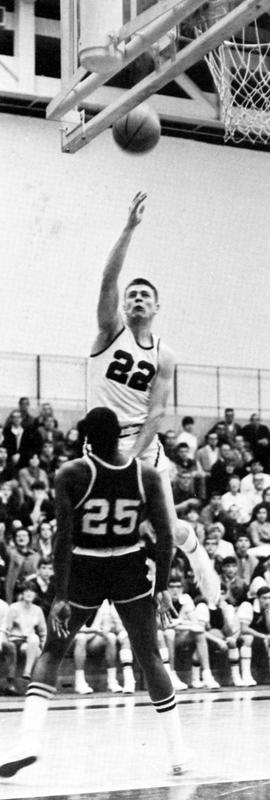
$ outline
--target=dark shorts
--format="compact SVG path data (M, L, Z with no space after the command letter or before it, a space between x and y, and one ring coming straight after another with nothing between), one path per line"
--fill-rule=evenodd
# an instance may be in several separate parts
M148 576L149 569L146 560L146 555L144 549L130 554L112 557L100 557L72 555L72 559L68 595L72 606L83 608L92 608L100 606L104 599L120 603L129 602L150 594L152 590L152 583Z

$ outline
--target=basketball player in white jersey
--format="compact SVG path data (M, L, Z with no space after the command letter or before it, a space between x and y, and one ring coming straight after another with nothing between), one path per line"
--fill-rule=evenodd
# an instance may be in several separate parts
M98 323L98 334L92 345L90 379L90 407L107 406L116 412L121 428L120 449L131 457L138 456L153 466L160 472L175 543L187 554L202 592L208 602L214 605L219 593L219 580L204 549L199 544L191 525L178 519L175 511L166 458L158 436L161 421L164 416L173 374L175 360L172 352L152 331L152 324L159 307L157 289L145 278L136 278L125 289L123 306L124 318L120 310L118 280L133 233L142 220L146 193L138 192L131 203L126 224L107 261L103 274L97 311Z

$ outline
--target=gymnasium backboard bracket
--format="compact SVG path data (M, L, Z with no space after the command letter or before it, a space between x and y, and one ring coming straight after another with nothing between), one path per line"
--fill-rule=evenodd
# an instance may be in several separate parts
M81 5L75 0L61 0L62 64L62 90L47 107L47 119L61 119L61 146L63 152L75 152L93 139L129 111L155 94L164 86L175 79L181 80L188 85L189 79L184 73L237 31L266 12L270 11L270 0L244 0L195 39L189 42L178 53L173 45L174 31L178 25L187 19L203 5L206 0L160 0L124 25L113 31L108 26L106 39L108 48L117 49L117 57L113 66L107 71L95 71L89 71L78 63L78 27L80 23L76 11ZM105 90L108 82L139 56L152 50L154 54L154 70L130 89L117 92L117 98L101 109L95 112L95 94L102 86ZM91 108L93 117L85 123L85 116L80 114L80 122L71 128L67 116L70 111L76 109L80 110L84 108ZM217 107L203 99L208 106L209 118L217 119ZM164 36L167 42L166 58L160 57L164 48Z

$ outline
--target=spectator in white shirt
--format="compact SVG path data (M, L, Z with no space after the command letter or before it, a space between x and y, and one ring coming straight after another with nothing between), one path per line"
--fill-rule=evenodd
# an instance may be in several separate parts
M189 450L189 454L188 452L189 457L193 460L196 455L198 444L197 436L193 433L194 421L193 417L189 416L185 416L182 420L182 428L183 428L182 432L178 435L177 440L177 444L184 443L188 444Z
M240 481L238 477L234 475L230 478L229 483L229 491L222 495L222 506L227 513L229 512L232 506L237 506L239 513L238 523L245 524L249 522L251 518L252 510L252 505L248 497L245 493L240 493Z
M270 487L270 475L263 472L263 468L262 464L258 461L253 461L251 465L251 470L249 474L242 478L241 483L241 492L254 492L254 476L260 476L262 483L262 492L268 487Z

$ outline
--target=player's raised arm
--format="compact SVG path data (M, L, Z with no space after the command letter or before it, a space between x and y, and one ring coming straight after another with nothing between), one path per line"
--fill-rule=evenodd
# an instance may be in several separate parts
M133 199L129 209L127 221L125 226L116 243L110 253L103 273L97 309L98 325L99 332L97 337L93 344L92 351L92 355L96 352L110 341L122 326L122 318L119 309L119 297L118 280L124 261L129 244L134 230L141 221L144 210L144 202L146 198L146 194L142 192L138 192Z
M146 513L151 522L156 534L156 571L155 594L165 591L168 585L171 564L173 552L173 538L169 516L163 487L159 473L154 468L142 462L142 475L147 504Z
M149 404L149 409L147 418L141 430L132 453L133 456L140 456L150 443L155 435L159 431L160 423L165 414L168 398L171 391L175 360L172 351L166 346L160 345L160 357L158 370L152 385L151 394Z

